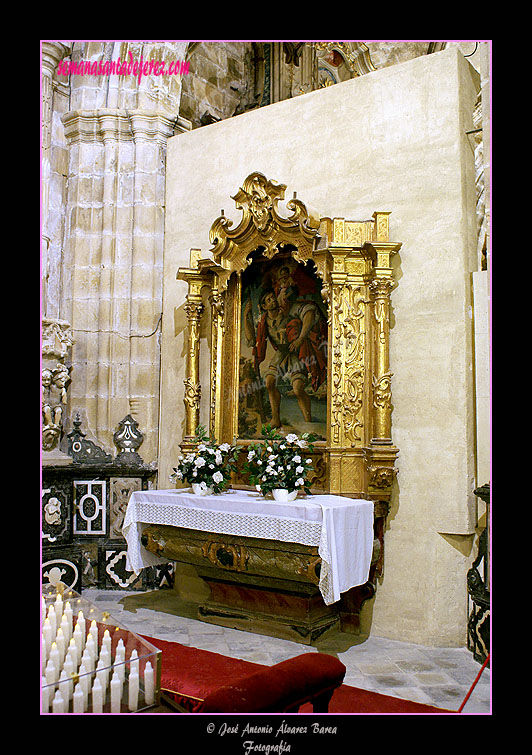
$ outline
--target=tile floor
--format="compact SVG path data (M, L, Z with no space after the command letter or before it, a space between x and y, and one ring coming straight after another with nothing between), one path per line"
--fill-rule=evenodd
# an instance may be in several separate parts
M132 631L164 640L173 641L233 657L267 665L271 665L304 652L326 652L336 655L347 668L345 684L457 711L482 667L466 648L434 648L371 636L367 638L331 632L315 648L290 641L217 626L197 620L188 607L181 605L172 590L158 590L141 593L110 590L84 589L83 596ZM491 713L490 692L490 668L486 667L462 712L466 714L482 715Z

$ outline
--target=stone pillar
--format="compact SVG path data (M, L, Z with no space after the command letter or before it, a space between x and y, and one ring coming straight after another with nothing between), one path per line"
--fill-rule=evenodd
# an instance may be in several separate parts
M65 264L71 275L69 288L71 319L76 341L73 357L77 378L72 386L72 407L85 415L84 421L91 434L105 446L112 448L114 431L119 420L129 413L137 421L145 437L144 448L146 462L157 459L160 355L159 337L162 314L162 285L166 143L168 138L190 127L178 114L180 85L179 77L144 76L140 81L132 76L85 76L73 77L71 102L78 108L65 114L62 118L70 149ZM148 60L153 54L169 63L170 49L159 50L157 45L116 43L82 43L86 46L73 52L73 59L120 59Z
M42 111L41 116L41 219L41 279L42 283L41 302L43 316L42 327L42 465L59 464L64 465L72 462L71 458L60 450L67 399L67 390L71 380L71 368L66 362L73 343L70 323L57 317L57 309L50 301L56 302L59 285L56 275L53 283L54 293L49 297L49 286L50 256L60 244L60 223L50 222L50 213L57 204L52 196L54 189L52 183L53 174L61 171L56 162L60 163L60 158L53 154L54 98L55 81L54 74L60 61L70 53L71 43L51 41L42 43L41 56Z
M71 43L53 42L42 42L41 59L41 83L42 95L41 132L42 156L41 160L42 222L41 231L42 235L41 258L43 288L42 292L43 310L46 313L47 291L48 256L50 244L50 232L48 219L50 203L50 184L52 169L52 140L54 99L53 94L54 86L53 82L54 74L60 61L70 53Z

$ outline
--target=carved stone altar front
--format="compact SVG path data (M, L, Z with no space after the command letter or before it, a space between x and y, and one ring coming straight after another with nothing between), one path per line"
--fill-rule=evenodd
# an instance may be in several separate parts
M185 308L189 326L184 399L186 419L182 450L190 449L199 420L202 395L210 402L210 434L219 442L235 442L244 449L260 434L262 424L274 424L284 433L310 431L316 434L312 488L316 491L375 501L375 537L381 548L372 568L370 583L345 593L338 607L344 629L358 628L360 605L375 592L376 578L382 573L384 525L396 470L394 465L398 452L392 441L391 371L389 360L390 304L393 287L392 258L402 244L389 240L389 212L376 211L368 221L322 216L294 195L281 210L286 187L256 172L249 175L233 198L243 217L235 228L223 211L210 228L210 257L204 257L199 249L191 249L189 267L178 269L177 278L188 283ZM210 314L211 373L202 386L199 373L200 319ZM284 344L270 336L274 351L266 352L265 323L276 321L287 323ZM305 331L304 312L313 309L313 333ZM268 315L267 292L276 300L274 315ZM237 474L232 487L246 486L246 479ZM276 369L279 377L276 384L272 376ZM288 331L296 323L295 336ZM294 353L300 360L294 367Z

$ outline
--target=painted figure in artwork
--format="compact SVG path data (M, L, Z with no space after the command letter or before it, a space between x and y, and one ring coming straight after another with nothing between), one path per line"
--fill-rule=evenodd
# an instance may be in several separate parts
M252 354L252 360L244 360L245 370L241 369L241 387L244 381L253 384L253 375L257 385L266 388L271 419L265 416L265 409L260 396L255 396L255 407L259 410L261 423L265 421L275 428L286 426L291 430L305 430L312 424L324 424L312 416L312 396L323 399L326 394L327 362L327 323L320 301L319 280L304 267L291 261L263 264L255 273L255 277L243 287L243 306L242 319L245 344ZM295 397L303 425L290 412L290 397ZM283 410L286 415L283 422Z

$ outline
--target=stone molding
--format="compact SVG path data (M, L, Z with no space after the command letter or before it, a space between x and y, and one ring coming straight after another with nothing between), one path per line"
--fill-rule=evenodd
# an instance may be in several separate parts
M86 143L105 142L111 140L127 141L154 140L164 144L168 138L191 129L191 123L185 119L158 111L114 109L103 108L95 110L81 110L71 111L65 114L62 119L67 139L72 143L82 142Z

